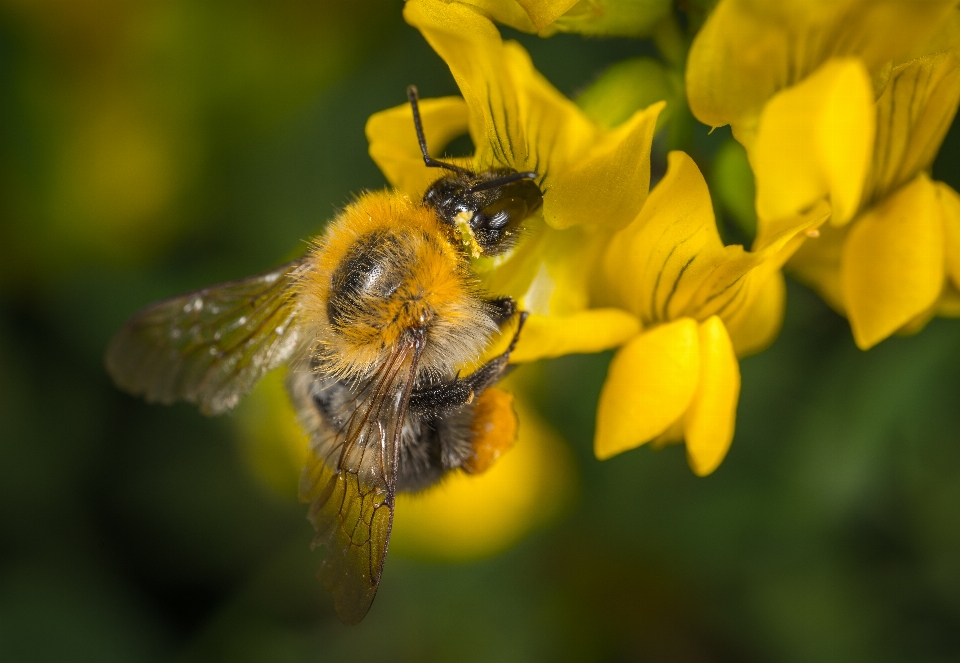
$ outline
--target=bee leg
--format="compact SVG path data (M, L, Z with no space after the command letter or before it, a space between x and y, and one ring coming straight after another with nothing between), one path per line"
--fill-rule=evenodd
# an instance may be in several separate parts
M470 427L470 452L459 466L469 474L480 474L489 469L498 458L515 444L517 437L518 423L513 404L513 395L494 386L483 391L477 399L473 411L473 416Z
M517 329L506 351L491 360L467 376L417 389L412 392L409 407L413 412L433 417L439 417L450 411L472 402L475 396L499 381L507 373L510 354L514 349L527 316L527 312L521 312Z
M499 326L501 326L514 317L517 311L517 306L515 301L510 297L506 296L488 300L484 302L489 317Z

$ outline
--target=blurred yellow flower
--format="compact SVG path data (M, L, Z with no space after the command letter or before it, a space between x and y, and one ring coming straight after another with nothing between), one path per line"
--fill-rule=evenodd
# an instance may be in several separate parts
M784 291L779 269L806 236L827 218L830 208L823 202L804 213L768 227L749 253L740 246L724 246L717 231L708 187L695 163L684 152L671 152L666 177L656 186L641 213L631 224L613 236L603 257L606 296L615 304L631 311L642 323L642 331L617 352L611 364L598 406L595 452L601 460L650 441L660 444L685 440L691 469L700 476L711 473L721 462L732 442L740 383L737 356L757 351L771 342L781 325Z
M695 41L688 62L687 88L692 110L699 119L714 126L728 124L747 149L756 179L756 204L760 228L828 199L832 208L831 222L820 239L808 242L788 265L800 279L814 286L829 304L848 316L857 345L865 350L898 330L916 330L935 312L952 313L958 285L948 267L960 260L955 255L956 193L945 185L933 182L926 176L960 101L960 12L953 2L866 1L850 0L829 3L787 2L750 3L740 0L722 0Z

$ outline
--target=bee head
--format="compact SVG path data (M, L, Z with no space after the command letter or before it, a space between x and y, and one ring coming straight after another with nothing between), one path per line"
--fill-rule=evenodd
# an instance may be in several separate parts
M543 200L542 192L534 180L536 173L520 173L511 169L502 168L475 173L464 171L445 176L436 181L425 193L424 203L434 209L442 222L456 229L466 223L480 253L487 255L499 255L510 248L522 221L534 213L542 206Z

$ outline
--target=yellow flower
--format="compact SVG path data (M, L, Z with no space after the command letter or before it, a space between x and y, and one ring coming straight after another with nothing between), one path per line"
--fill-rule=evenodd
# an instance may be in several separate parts
M650 174L649 150L661 104L654 104L611 129L598 124L545 80L533 67L528 54L515 42L504 43L492 22L472 6L438 0L408 0L403 13L449 65L464 97L422 101L421 110L429 147L439 152L450 139L468 130L477 149L470 165L477 171L499 165L539 173L544 196L543 217L529 220L523 241L509 256L493 261L481 258L475 265L489 291L513 296L531 314L512 359L525 361L577 352L593 352L617 346L636 332L639 324L634 316L618 308L590 308L592 266L596 264L610 235L635 218L647 197ZM424 167L414 133L410 106L404 105L372 116L366 128L371 154L391 183L412 197L420 197L436 174Z
M707 475L720 463L732 438L740 376L736 356L760 350L776 335L782 318L784 286L778 269L800 242L804 231L819 225L828 215L826 203L769 227L751 254L738 247L724 247L716 230L709 192L698 169L684 153L672 153L669 172L648 200L650 140L661 104L636 113L612 130L593 122L535 72L526 53L515 43L503 43L492 24L472 7L433 0L408 0L404 14L446 60L465 97L423 101L424 125L433 127L427 141L437 149L468 127L477 150L471 165L478 170L495 164L546 173L543 220L531 219L528 234L512 254L499 261L475 264L490 292L511 294L532 314L512 360L521 361L624 346L615 357L599 404L596 453L602 459L644 443L686 440L694 472ZM434 175L424 174L409 107L403 106L373 116L367 126L372 155L394 185L419 197Z
M466 4L472 5L494 20L522 31L548 36L557 32L570 32L592 35L643 36L648 34L656 24L669 14L671 7L671 0L465 0Z
M709 474L720 464L732 441L740 382L737 356L760 350L776 336L782 317L784 290L779 268L805 237L804 233L820 225L830 213L823 202L808 212L768 227L751 253L738 246L723 246L717 231L710 195L699 169L686 153L671 152L668 171L635 221L612 237L603 259L607 296L642 320L642 331L615 354L599 401L594 452L601 460L650 441L660 444L685 440L690 466L699 476Z
M831 222L819 240L808 241L789 265L799 278L815 287L829 304L848 316L856 343L865 350L898 330L915 330L939 309L942 313L955 298L956 281L948 282L949 265L956 262L954 237L956 193L926 175L960 101L960 12L952 2L870 1L749 3L741 0L722 0L694 42L688 65L687 89L692 110L699 119L714 126L728 124L747 149L756 179L756 205L760 227L805 209L822 199L831 202Z

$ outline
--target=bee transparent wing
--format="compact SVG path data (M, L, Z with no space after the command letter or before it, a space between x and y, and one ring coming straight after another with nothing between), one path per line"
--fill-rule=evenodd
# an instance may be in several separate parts
M298 260L253 277L213 286L158 302L142 310L130 318L111 341L106 354L106 367L117 385L130 393L144 396L147 400L167 404L180 400L196 403L205 414L216 415L230 409L269 371L289 359L300 343L301 331L296 324L299 312L293 295L298 277L306 267L305 260Z
M324 415L322 425L314 431L311 449L301 481L300 499L310 503L309 518L316 530L315 544L326 544L327 553L318 575L325 588L332 593L338 615L347 624L358 624L367 613L375 597L387 551L394 512L399 441L419 357L419 344L411 342L399 346L368 382L363 384L357 393ZM342 390L350 389L331 377L327 379Z

